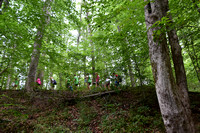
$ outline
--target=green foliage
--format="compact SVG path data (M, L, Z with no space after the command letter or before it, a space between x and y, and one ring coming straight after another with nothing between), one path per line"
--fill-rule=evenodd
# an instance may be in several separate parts
M77 121L80 129L82 129L82 127L84 127L88 126L90 122L94 119L96 119L94 118L98 115L97 114L96 110L92 107L90 107L86 104L80 103L78 106L78 107L80 111L80 115L78 119L74 121Z

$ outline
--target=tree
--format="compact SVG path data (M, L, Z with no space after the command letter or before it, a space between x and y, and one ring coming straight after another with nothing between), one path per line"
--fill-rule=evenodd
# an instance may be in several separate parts
M185 105L189 105L189 103L184 103L189 101L187 99L189 98L185 95L181 89L186 89L184 88L180 88L180 86L176 85L172 72L171 64L170 61L169 50L167 44L167 40L165 34L165 32L161 32L162 25L160 25L159 21L160 21L164 18L164 14L166 11L163 7L164 4L169 4L164 1L156 0L154 2L150 2L146 0L144 1L148 3L145 7L145 18L147 30L149 50L149 52L151 63L154 79L158 100L160 107L161 112L166 129L167 132L179 132L184 133L188 132L192 133L195 132L194 125L192 120L190 108L187 106L183 106ZM154 34L158 33L157 36Z
M42 45L43 35L44 37L45 28L50 21L49 12L50 12L49 10L51 7L50 8L51 0L47 0L44 5L43 12L43 18L41 18L41 25L39 25L37 30L37 34L35 38L34 47L32 54L30 66L29 68L28 77L26 85L26 90L29 92L33 91L34 86L35 88L35 83L37 68L39 60L40 54L40 50Z

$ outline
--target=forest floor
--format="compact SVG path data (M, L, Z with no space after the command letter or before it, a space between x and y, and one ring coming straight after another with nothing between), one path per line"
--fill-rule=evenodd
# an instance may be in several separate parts
M39 91L31 94L24 93L24 91L11 90L7 91L0 91L0 132L32 132L36 133L63 132L92 132L96 133L107 132L111 132L115 133L122 132L148 132L161 133L165 132L158 104L154 87L144 86L143 87L131 88L113 92L102 95L87 97L81 97L84 95L90 95L97 92L76 92L73 97L69 91ZM196 127L199 132L200 130L200 93L196 92L190 92L189 94L191 103L191 107Z

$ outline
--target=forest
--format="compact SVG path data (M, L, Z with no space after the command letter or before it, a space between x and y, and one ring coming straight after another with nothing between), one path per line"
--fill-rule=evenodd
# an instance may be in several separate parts
M145 132L170 133L174 132L179 133L196 133L200 132L200 0L194 0L83 0L0 0L0 121L0 132L32 132L36 133L47 132L70 132L119 133L126 132L141 133Z

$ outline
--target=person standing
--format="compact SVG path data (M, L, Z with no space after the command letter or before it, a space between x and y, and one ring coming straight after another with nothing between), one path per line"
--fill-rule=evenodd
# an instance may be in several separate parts
M104 88L107 89L107 87L109 91L110 89L110 80L109 76L106 76L106 79L104 83Z
M72 92L73 90L71 85L71 81L70 77L67 77L66 82L66 88L71 90Z
M74 74L74 83L76 91L79 83L78 76L77 78L76 74Z
M54 88L57 83L55 79L52 78L54 77L50 77L51 89L52 90L54 90Z
M15 78L14 85L13 89L14 88L16 90L19 84L19 82L17 78Z
M41 83L41 81L39 77L38 77L36 81L36 89L40 89Z
M113 73L113 78L114 76L115 82L114 80L115 87L119 87L119 83L118 76L117 74Z
M87 77L88 87L87 85L88 90L90 90L90 86L92 82L91 75L90 77L89 73L87 73Z
M99 82L100 78L97 72L95 73L96 77L96 87L99 87Z

